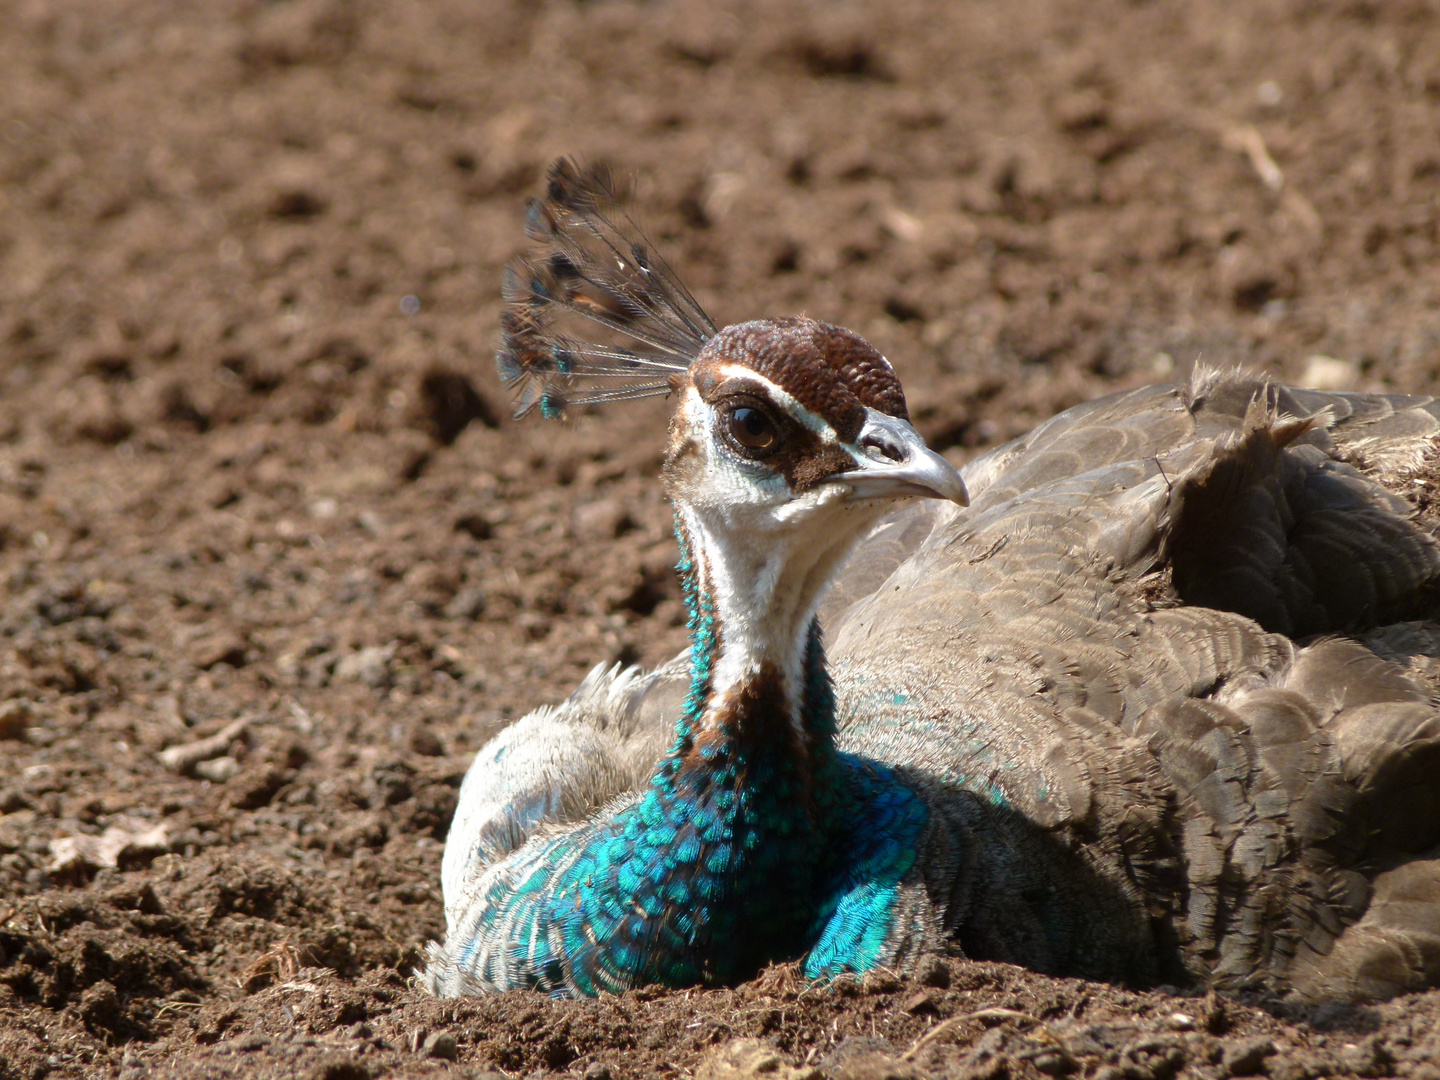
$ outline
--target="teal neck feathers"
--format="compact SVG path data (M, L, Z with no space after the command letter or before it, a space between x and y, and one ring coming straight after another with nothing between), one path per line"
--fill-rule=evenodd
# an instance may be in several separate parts
M496 986L528 985L558 993L618 992L651 982L677 986L739 982L770 962L797 958L815 945L807 973L823 975L872 966L883 952L895 882L914 863L914 836L924 819L923 805L884 768L836 753L834 698L812 604L802 609L789 648L734 654L755 640L727 625L725 605L704 552L695 550L683 521L677 518L681 576L690 616L692 684L677 725L675 742L637 802L532 851L521 867L491 887L492 929L510 939L481 948L480 975ZM860 900L847 896L862 884Z
M726 628L717 609L716 591L703 556L696 553L683 522L677 519L676 532L680 547L679 573L686 604L691 645L691 685L677 725L676 739L653 780L661 791L683 776L700 777L717 770L744 769L747 763L773 759L785 763L781 771L799 779L806 791L835 784L835 723L833 690L827 670L818 621L807 613L801 624L788 632L784 650L794 656L746 655L736 665L744 674L717 687L717 670L726 645Z
M608 947L590 950L592 972L575 971L581 991L657 982L675 985L731 982L748 976L765 963L791 956L810 931L835 824L837 778L833 702L817 625L798 631L804 658L804 686L792 691L782 671L783 657L725 655L736 637L724 619L703 553L696 552L683 525L676 525L681 547L680 571L689 610L692 645L692 686L677 725L676 739L636 808L590 845L594 854L577 865L571 880L612 879L619 892L607 900L593 899L599 924L611 927ZM739 668L744 674L720 685L716 675Z

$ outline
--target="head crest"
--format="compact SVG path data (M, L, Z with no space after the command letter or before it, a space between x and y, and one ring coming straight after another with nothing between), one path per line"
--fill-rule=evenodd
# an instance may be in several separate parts
M661 395L670 392L672 376L685 371L701 348L717 331L711 320L627 215L608 169L597 165L582 167L564 157L550 166L544 198L530 201L525 228L536 249L507 266L503 286L502 344L496 358L501 379L514 393L517 420L538 406L547 417L563 416L571 406ZM577 325L576 336L569 336L557 327L564 321Z

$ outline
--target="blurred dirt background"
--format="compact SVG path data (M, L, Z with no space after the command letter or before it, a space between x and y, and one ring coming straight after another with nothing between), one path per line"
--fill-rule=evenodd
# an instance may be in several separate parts
M407 985L426 941L442 932L438 863L460 776L484 739L534 705L559 700L594 663L662 661L684 645L667 512L656 483L666 404L653 401L560 426L511 423L492 370L501 264L520 247L522 206L552 156L579 153L636 176L640 217L719 322L800 311L860 330L896 363L922 433L958 461L1094 394L1183 375L1195 361L1254 364L1317 385L1440 393L1440 6L1421 0L752 0L514 0L9 0L0 29L0 1077L481 1075L870 1077L1087 1075L1109 1080L1265 1074L1440 1077L1440 995L1308 1014L1154 988L1115 989L956 960L932 964L921 981L807 990L786 967L733 991L634 994L594 1004L525 997L438 1004Z

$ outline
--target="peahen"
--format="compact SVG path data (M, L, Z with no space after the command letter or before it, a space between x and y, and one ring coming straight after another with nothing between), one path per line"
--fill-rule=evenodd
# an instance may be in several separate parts
M500 374L517 391L517 415L664 393L676 398L662 478L674 508L692 647L656 672L597 668L564 704L529 714L482 748L466 777L442 864L448 940L432 946L426 984L445 996L529 986L564 996L744 980L769 962L798 960L809 978L908 966L931 951L1013 962L1044 972L1140 983L1177 982L1315 999L1375 1000L1440 983L1440 548L1434 536L1440 400L1296 390L1244 372L1198 371L1188 383L1131 390L1076 407L956 471L917 436L892 366L857 334L802 317L716 327L626 218L605 172L557 162L527 224L540 249L508 271ZM590 330L563 337L557 316Z

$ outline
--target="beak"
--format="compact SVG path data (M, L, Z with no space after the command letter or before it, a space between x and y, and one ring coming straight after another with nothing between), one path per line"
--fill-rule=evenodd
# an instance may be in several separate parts
M940 498L968 507L968 492L959 474L943 457L927 448L921 437L908 422L868 408L865 423L851 450L857 460L855 468L833 476L833 483L849 485L851 501L915 497Z

